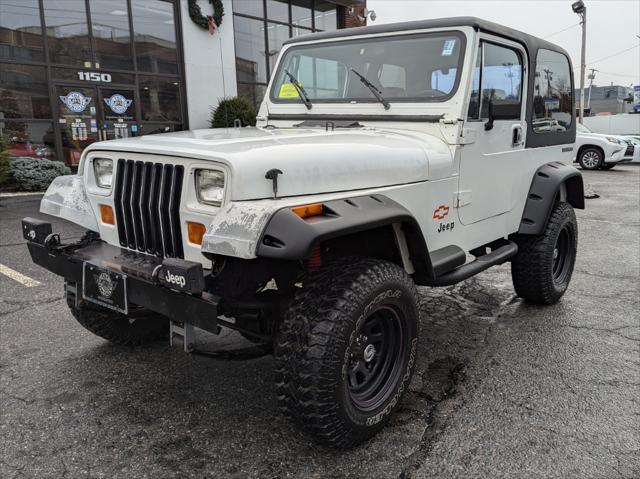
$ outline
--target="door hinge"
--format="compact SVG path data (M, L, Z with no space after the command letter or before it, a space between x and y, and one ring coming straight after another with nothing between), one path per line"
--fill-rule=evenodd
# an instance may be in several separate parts
M476 139L476 130L471 128L462 128L459 141L459 144L463 145L475 143Z
M472 190L465 190L463 191L458 191L454 196L454 203L455 207L459 208L467 205L472 202Z

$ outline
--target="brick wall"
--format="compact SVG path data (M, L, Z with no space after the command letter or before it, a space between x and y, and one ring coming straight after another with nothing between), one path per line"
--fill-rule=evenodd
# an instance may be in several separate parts
M340 24L342 28L348 28L355 27L366 26L366 20L361 20L364 16L364 11L366 7L366 0L358 1L353 7L342 7L342 18Z

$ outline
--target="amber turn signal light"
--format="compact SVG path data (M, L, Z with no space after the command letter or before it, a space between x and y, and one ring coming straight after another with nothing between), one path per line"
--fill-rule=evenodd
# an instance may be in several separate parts
M115 225L115 217L114 212L111 206L102 204L99 204L100 213L101 217L101 220L104 224Z
M191 222L187 222L188 238L190 243L195 244L202 245L203 236L206 231L205 225L198 223Z
M319 216L323 214L324 210L323 204L310 204L308 205L304 205L292 208L291 207L291 211L301 218L303 219L315 216Z

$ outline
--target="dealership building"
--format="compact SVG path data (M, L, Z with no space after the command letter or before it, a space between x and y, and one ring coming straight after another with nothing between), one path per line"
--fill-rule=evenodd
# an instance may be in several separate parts
M212 109L222 97L246 96L256 105L261 100L281 46L288 38L316 31L332 30L364 24L364 0L31 0L0 0L0 132L12 156L27 156L62 161L71 166L77 165L83 148L95 141L169 131L207 127ZM220 5L225 9L220 22L202 22L202 18L220 11Z

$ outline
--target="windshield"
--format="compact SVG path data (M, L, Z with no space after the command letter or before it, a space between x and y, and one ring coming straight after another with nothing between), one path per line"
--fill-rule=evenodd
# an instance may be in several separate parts
M353 103L381 101L376 92L389 102L429 102L446 100L454 94L458 84L464 46L464 37L461 33L443 32L429 34L393 36L381 38L358 40L345 40L305 46L294 46L288 49L280 62L270 94L271 101L278 103L290 103L301 102L300 95L292 82L294 77L306 93L311 103L334 102Z
M577 122L576 127L577 132L584 133L592 133L592 131L582 124L578 123Z

